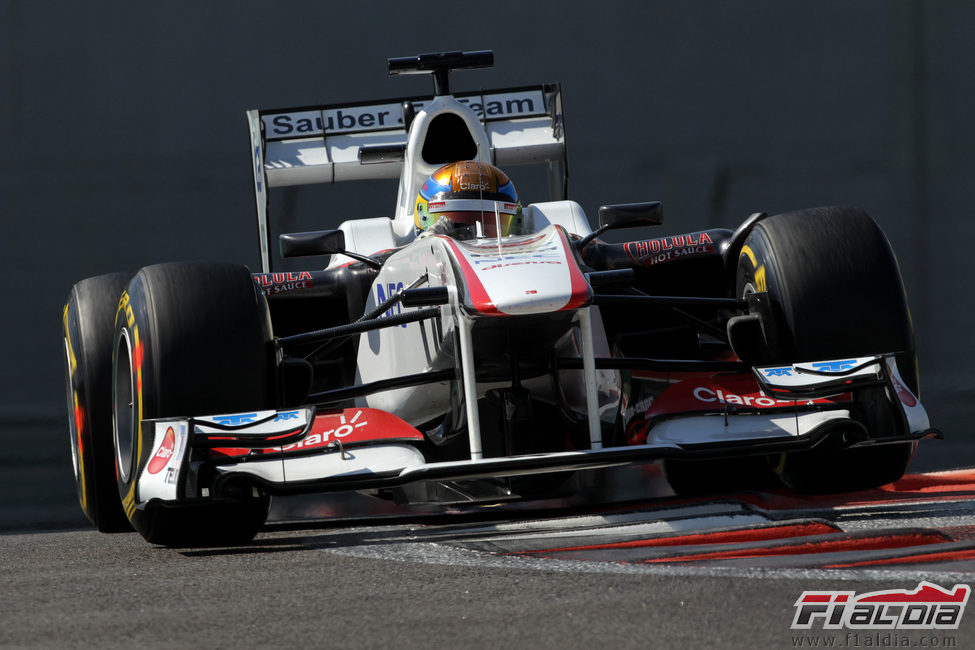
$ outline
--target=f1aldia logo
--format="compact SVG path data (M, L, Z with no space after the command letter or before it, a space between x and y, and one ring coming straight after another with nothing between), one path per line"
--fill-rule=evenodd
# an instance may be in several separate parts
M932 583L921 581L915 590L888 590L863 593L858 595L851 591L804 591L794 604L796 611L791 629L809 629L818 623L824 629L958 629L971 591L968 585L956 584L950 591Z

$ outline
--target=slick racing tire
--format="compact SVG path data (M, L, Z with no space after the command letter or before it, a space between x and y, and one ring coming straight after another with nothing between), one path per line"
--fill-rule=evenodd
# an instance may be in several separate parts
M768 291L773 321L767 353L771 364L823 360L898 351L896 362L906 384L917 395L918 385L913 331L899 268L889 242L876 222L863 210L849 207L824 207L776 215L759 222L745 240L737 268L736 295ZM802 493L837 493L876 487L901 478L913 454L915 443L900 443L848 450L825 442L812 450L783 454L772 459L774 468L785 486ZM858 400L859 415L872 439L895 434L893 416L882 387Z
M122 509L116 485L112 436L112 359L114 320L119 298L128 284L132 273L114 273L86 279L73 286L64 309L63 318L69 432L72 462L80 505L90 521L100 532L123 532L133 530Z
M155 500L138 507L138 470L147 463L153 442L151 429L142 425L143 419L227 413L274 408L273 341L266 303L245 266L217 263L173 263L144 267L132 280L119 303L115 321L113 389L114 443L118 490L125 513L134 527L148 542L170 546L201 546L249 542L266 520L270 498L248 487L233 495L214 495L213 500L177 506L163 505Z

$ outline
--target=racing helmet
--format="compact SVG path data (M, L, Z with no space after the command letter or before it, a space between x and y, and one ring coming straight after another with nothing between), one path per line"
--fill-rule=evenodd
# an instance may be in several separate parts
M461 161L444 165L431 174L421 187L416 199L414 218L416 227L423 232L438 223L453 230L465 229L473 236L496 237L522 233L522 207L513 184L503 171L487 163L472 161Z

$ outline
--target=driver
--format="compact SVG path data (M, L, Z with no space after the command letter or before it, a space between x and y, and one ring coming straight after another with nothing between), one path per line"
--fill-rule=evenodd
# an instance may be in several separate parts
M431 174L421 187L416 199L415 212L415 224L418 230L449 235L461 239L481 237L495 237L522 234L522 207L513 184L503 171L487 163L472 161L461 161L444 165Z

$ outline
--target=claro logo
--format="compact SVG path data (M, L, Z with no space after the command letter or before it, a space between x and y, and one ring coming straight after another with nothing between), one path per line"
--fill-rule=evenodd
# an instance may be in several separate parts
M697 400L702 402L728 404L750 406L762 408L767 408L781 406L791 406L795 403L791 401L779 400L766 396L739 395L732 393L727 393L718 388L714 389L706 387L698 387L693 390L693 395Z
M910 408L917 406L917 401L913 394L900 382L898 377L894 374L891 374L892 383L898 396L904 405Z
M150 461L147 468L148 474L158 474L168 464L173 455L175 446L175 436L173 428L169 426L164 436L163 442Z

